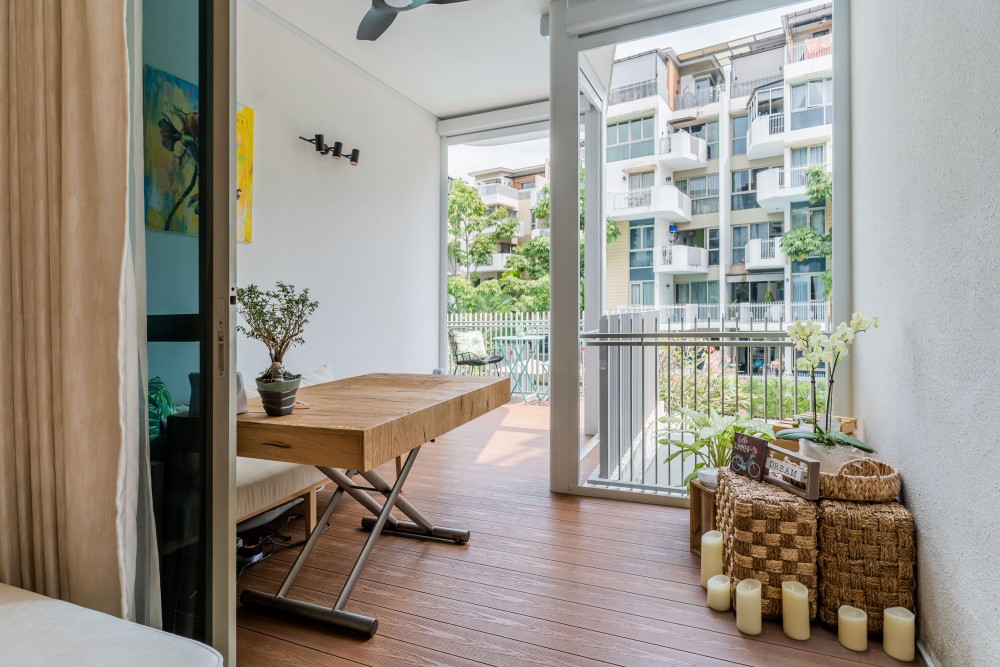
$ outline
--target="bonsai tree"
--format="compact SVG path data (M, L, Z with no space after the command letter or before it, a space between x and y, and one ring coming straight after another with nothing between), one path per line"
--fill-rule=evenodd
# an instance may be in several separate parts
M685 484L696 478L699 470L703 468L725 468L729 466L736 433L742 433L770 441L774 438L772 427L764 420L751 418L744 413L733 415L721 415L711 407L707 413L687 408L680 408L677 415L661 418L664 424L679 424L685 428L679 432L690 436L694 439L691 443L681 439L665 438L659 439L659 444L672 446L676 448L664 461L665 463L680 457L684 462L691 456L695 456L696 466L684 479Z
M256 381L269 383L297 379L299 375L290 374L284 367L284 357L288 350L295 345L304 343L302 336L305 326L319 304L309 299L309 289L297 291L295 287L279 281L274 290L263 291L254 283L237 289L238 313L246 321L246 326L237 325L237 330L249 338L261 341L267 348L272 364L260 374Z

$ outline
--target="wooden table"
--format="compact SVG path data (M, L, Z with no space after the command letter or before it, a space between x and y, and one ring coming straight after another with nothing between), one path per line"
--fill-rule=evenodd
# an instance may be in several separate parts
M508 378L431 375L371 374L299 389L297 399L309 404L284 417L266 417L258 399L250 402L250 412L237 417L238 456L315 465L338 486L276 595L248 589L240 595L242 604L277 609L334 625L371 637L377 632L377 619L343 610L379 535L384 531L423 538L436 538L464 544L470 539L469 531L435 526L399 493L422 445L510 401L510 382ZM333 608L328 608L287 597L289 591L328 522L339 499L346 492L374 515L363 518L362 527L371 531ZM405 462L399 467L395 483L391 485L373 469L405 455ZM372 488L357 486L352 478L360 474ZM410 521L400 520L390 514L396 506ZM373 491L386 496L381 504L368 494Z

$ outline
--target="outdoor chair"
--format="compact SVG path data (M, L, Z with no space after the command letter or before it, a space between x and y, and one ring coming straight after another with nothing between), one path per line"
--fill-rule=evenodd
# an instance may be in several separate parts
M450 328L448 333L452 356L455 367L455 374L474 374L478 373L499 374L501 364L504 358L503 352L499 348L487 349L485 338L482 331L471 329L454 329Z

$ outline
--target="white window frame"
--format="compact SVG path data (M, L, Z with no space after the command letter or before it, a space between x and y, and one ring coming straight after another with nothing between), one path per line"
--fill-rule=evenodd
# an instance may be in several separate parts
M633 159L648 157L656 154L656 119L655 115L644 115L637 117L608 123L605 130L605 135L613 127L617 128L623 125L629 126L629 141L625 142L613 143L607 142L606 147L605 160L608 162L618 162ZM651 136L636 139L632 136L631 127L632 123L638 122L641 129L647 120L651 122ZM607 160L608 155L612 149L624 147L628 146L628 156L614 160ZM650 153L642 155L633 155L633 147L646 142L651 142L652 149Z

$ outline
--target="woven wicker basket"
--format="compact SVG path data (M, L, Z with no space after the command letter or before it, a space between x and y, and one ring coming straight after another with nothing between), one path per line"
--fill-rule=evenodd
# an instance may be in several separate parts
M901 606L915 612L915 565L914 522L912 514L899 503L873 504L829 500L819 502L819 569L820 621L832 625L837 625L839 606L848 604L866 611L868 615L869 633L881 633L883 625L882 613L885 608Z
M717 527L724 535L724 572L731 577L733 590L742 579L755 578L762 582L762 615L767 618L781 618L782 581L797 580L808 588L810 619L815 618L817 610L817 520L815 504L770 484L754 481L724 469L719 471L719 489L716 499Z
M901 479L898 471L889 464L870 458L853 459L842 465L836 475L820 473L820 497L833 499L868 502L889 502L898 497L901 487Z

